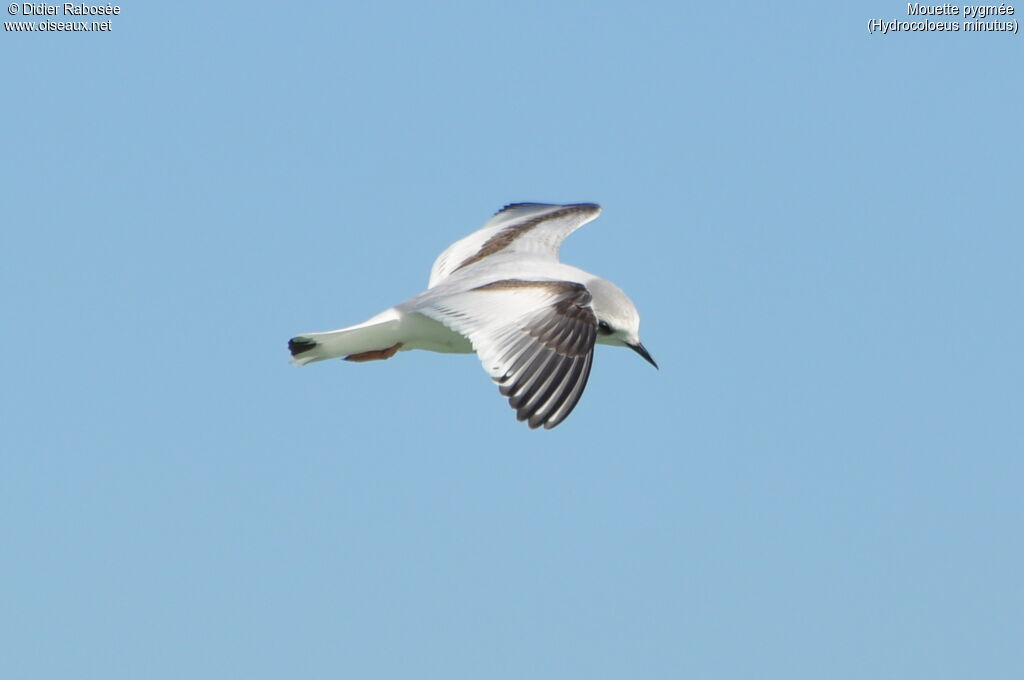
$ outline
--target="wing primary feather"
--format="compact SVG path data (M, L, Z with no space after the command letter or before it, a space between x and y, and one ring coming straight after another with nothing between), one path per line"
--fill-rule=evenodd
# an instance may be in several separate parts
M551 414L544 424L545 429L550 429L558 425L572 412L582 396L582 393L588 381L592 364L593 352L590 352L583 357L584 361L580 376L576 380L571 392L562 400L561 404L555 412Z
M516 384L510 392L510 404L514 408L519 409L527 401L534 392L537 381L543 382L544 378L548 376L549 364L557 360L558 355L548 350L539 349L536 358L522 371L522 380L517 380Z
M538 405L535 412L539 422L546 423L572 393L581 375L582 368L585 362L585 357L576 357L569 362L569 371L558 387L544 402Z
M531 420L536 416L545 412L550 401L557 398L567 384L567 377L576 362L574 358L562 357L544 384L539 387L522 407L529 413Z
M519 375L525 365L531 362L537 355L537 354L545 349L542 345L538 345L532 337L525 333L516 341L517 351L506 372L508 375L513 376Z

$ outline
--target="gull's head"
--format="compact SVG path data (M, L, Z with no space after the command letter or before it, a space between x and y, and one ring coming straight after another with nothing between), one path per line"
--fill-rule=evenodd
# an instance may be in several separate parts
M598 320L598 326L596 342L602 344L629 347L657 368L657 364L643 345L639 336L639 315L634 304L623 291L610 282L603 279L592 279L586 285L592 296L591 306Z

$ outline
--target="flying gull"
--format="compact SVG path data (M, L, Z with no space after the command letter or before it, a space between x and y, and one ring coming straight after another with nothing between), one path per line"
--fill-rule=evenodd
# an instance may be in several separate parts
M601 207L594 203L567 204L515 203L502 208L481 229L454 243L437 258L432 269L427 290L357 325L333 331L303 334L288 341L293 363L299 365L335 358L358 362L388 359L400 351L418 349L448 353L477 353L485 369L518 414L532 428L554 428L569 415L579 400L589 377L595 344L629 347L657 368L656 364L639 339L639 315L632 301L611 282L558 261L560 244L570 233L599 216Z

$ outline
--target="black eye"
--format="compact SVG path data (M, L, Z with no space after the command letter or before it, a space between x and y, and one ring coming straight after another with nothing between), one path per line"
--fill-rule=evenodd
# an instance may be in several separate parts
M603 321L599 321L598 326L598 332L603 335L610 335L613 331L611 327L607 322Z

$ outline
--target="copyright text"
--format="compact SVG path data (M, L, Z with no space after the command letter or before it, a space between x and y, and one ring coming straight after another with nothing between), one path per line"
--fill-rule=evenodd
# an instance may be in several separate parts
M93 17L97 18L121 15L121 7L117 5L92 5L76 3L48 4L44 3L10 3L6 9L11 16L38 17L75 17L82 18ZM30 21L12 21L4 22L4 31L23 32L88 31L107 32L112 31L112 20L108 18L104 21L95 20L89 21L58 21L52 20Z

